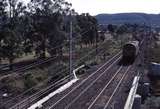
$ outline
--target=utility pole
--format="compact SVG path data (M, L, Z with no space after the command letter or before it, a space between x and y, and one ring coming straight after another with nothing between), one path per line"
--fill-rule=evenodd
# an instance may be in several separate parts
M69 51L69 65L70 75L70 79L72 79L73 75L72 76L73 70L73 69L72 62L73 64L72 59L72 50L73 52L72 47L72 42L73 44L72 39L72 30L73 32L72 27L72 11L70 14L70 31L69 40L70 44Z

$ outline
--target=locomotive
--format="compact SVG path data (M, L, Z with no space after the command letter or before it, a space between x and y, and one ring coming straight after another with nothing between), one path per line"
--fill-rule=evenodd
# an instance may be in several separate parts
M131 64L133 63L139 52L139 41L131 41L127 43L123 46L122 53L122 58L120 62L120 64L126 65Z

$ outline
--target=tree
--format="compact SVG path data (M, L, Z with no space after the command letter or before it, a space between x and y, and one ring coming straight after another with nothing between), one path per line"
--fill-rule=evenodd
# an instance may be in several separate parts
M120 25L122 26L119 26L116 32L116 33L120 35L128 32L127 27L124 25Z
M115 29L113 25L111 24L109 24L107 28L109 29L107 30L111 33L114 33L115 31Z
M78 27L79 25L82 34L81 35L81 41L85 44L93 44L98 41L98 29L97 25L98 27L97 21L96 19L88 14L81 14L83 15L78 15L76 16Z
M21 35L22 39L22 49L23 53L27 54L26 55L33 52L34 43L33 40L32 35L32 31L34 31L32 24L31 26L32 18L30 17L30 13L26 11L24 14L23 18L22 16L20 20L19 19L20 24L19 27L19 31Z
M4 22L3 20L3 27L2 31L3 35L1 36L3 36L1 40L1 50L3 57L3 58L7 58L8 59L10 64L10 68L12 69L12 64L14 59L18 57L22 54L21 47L21 36L20 36L18 28L19 24L19 20L21 16L22 16L25 9L25 7L22 2L18 2L17 0L5 0L5 4L6 4L4 8L3 8L4 10L7 14L5 18L6 18Z
M4 58L3 54L2 45L3 47L2 43L4 38L4 27L7 20L5 19L7 19L7 15L6 8L7 4L6 0L2 0L1 2L0 0L0 62L2 58L3 59Z
M43 58L47 57L45 55L47 48L51 49L51 48L56 46L61 43L63 43L63 34L61 30L63 18L63 14L66 14L69 10L69 8L70 4L69 4L63 0L53 0L55 1L47 0L32 0L29 5L30 12L31 14L33 30L32 31L32 39L35 44L34 45L37 58L38 57ZM47 50L52 56L54 51Z

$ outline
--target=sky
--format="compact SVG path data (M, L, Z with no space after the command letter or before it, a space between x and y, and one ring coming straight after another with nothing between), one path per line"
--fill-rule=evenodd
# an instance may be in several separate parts
M83 13L90 13L91 15L95 15L103 13L113 14L114 13L126 13L135 12L148 13L159 14L160 12L160 0L66 0L67 2L72 3L73 6L72 6L75 10L77 12L80 14ZM23 0L23 1L27 2L31 0Z
M102 13L120 13L137 12L148 13L159 14L160 12L160 0L65 0L67 1L71 3L72 3L73 7L74 8L76 12L81 13L90 13L92 15L96 15Z

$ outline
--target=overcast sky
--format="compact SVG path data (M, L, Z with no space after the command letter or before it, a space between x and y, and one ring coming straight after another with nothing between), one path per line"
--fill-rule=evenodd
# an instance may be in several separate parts
M160 0L65 0L67 1L71 3L72 3L73 7L76 11L76 12L81 13L90 13L92 15L96 15L102 13L116 13L133 12L137 12L150 13L159 14L160 12ZM31 0L22 0L26 2L29 1Z
M160 0L65 0L67 1L71 3L72 3L74 9L79 13L87 13L87 12L91 14L92 15L94 15L102 13L115 13L132 12L138 12L149 13L153 13L157 14L160 13Z

